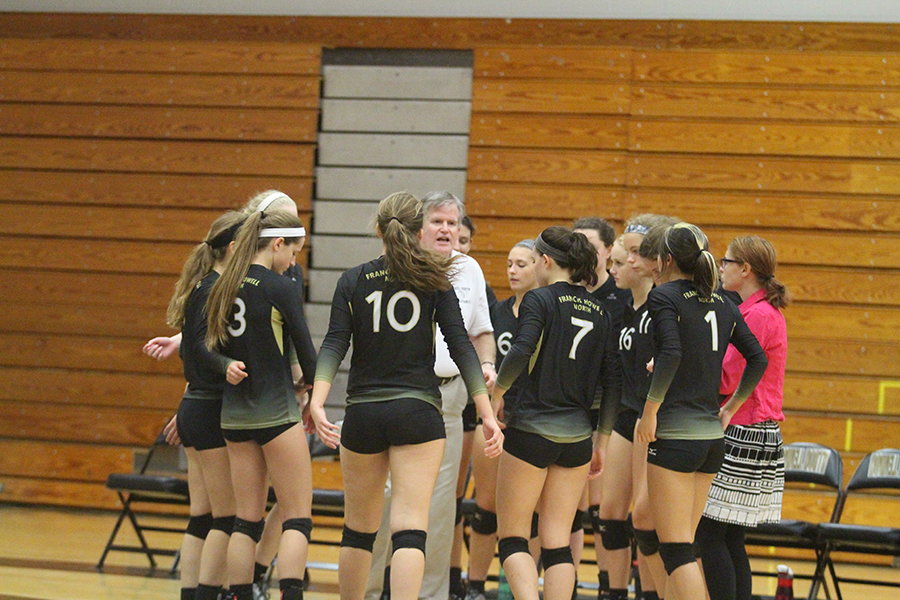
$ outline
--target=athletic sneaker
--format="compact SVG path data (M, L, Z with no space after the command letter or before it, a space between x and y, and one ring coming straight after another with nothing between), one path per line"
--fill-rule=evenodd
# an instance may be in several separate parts
M269 600L268 585L263 581L255 582L252 584L253 600Z
M465 600L486 600L485 593L470 589L466 595Z
M448 598L448 600L465 600L465 596L455 592L450 592Z

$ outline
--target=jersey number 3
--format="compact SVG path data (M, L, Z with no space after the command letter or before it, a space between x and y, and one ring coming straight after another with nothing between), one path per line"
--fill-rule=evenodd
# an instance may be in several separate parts
M402 332L407 332L414 328L418 321L421 313L421 309L419 301L416 295L409 291L400 291L392 295L387 304L386 310L388 322L395 331ZM383 292L379 290L371 293L365 298L366 302L373 305L373 333L379 333L381 326L381 309ZM412 313L409 319L406 323L401 323L397 320L396 313L396 306L398 301L405 298L410 301L412 308Z
M579 319L575 317L571 317L572 324L579 329L574 338L571 349L569 353L569 358L574 360L576 356L576 351L578 346L581 341L594 327L594 323L590 321Z
M234 304L235 311L232 317L232 322L227 329L230 334L234 337L240 337L245 331L247 326L246 317L246 307L244 301L240 298L236 298Z

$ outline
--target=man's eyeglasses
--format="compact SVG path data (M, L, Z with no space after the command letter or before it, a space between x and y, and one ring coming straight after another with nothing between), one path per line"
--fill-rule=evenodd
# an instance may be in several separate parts
M742 264L742 261L741 261L725 258L724 257L720 259L720 264L723 269L728 264L726 263Z

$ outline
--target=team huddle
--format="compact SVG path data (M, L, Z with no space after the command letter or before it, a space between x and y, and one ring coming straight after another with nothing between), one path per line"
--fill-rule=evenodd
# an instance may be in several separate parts
M545 600L570 600L575 594L586 516L596 534L599 598L627 599L634 543L644 599L751 598L751 574L743 542L744 528L780 519L784 467L780 428L786 349L786 289L775 277L776 257L771 244L755 236L735 238L717 261L701 229L668 216L645 214L630 217L621 236L603 219L589 217L541 231L510 249L506 268L512 296L497 301L477 262L466 254L475 231L461 200L447 192L390 195L379 204L374 227L383 244L382 255L343 273L334 292L328 331L317 356L303 315L302 278L295 261L306 237L295 203L282 192L268 190L214 222L206 239L189 256L166 316L181 334L149 341L144 352L161 359L180 351L188 386L168 433L187 448L192 513L182 550L182 599L259 598L261 577L277 552L282 600L300 599L312 526L312 472L305 430L339 452L344 484L344 525L338 561L341 599L482 600L495 551L516 600L539 600L541 572ZM324 409L338 370L352 345L343 424L331 423ZM462 568L462 500L470 467L475 491L467 570ZM265 519L270 483L278 502Z

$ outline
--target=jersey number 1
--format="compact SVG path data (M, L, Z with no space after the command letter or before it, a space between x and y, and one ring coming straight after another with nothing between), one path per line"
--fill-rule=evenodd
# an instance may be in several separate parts
M387 315L388 321L392 328L399 332L406 332L411 330L417 323L420 317L421 309L419 301L416 295L409 291L400 291L392 295L387 304ZM379 290L370 294L365 298L366 302L373 305L373 333L379 333L381 324L381 308L383 292ZM408 299L412 305L412 313L407 323L400 323L396 317L396 303L403 298Z
M709 311L705 316L704 320L709 323L711 328L712 344L712 351L717 353L719 344L718 335L718 331L717 320L716 315L714 311Z
M569 358L574 360L576 356L576 351L578 346L581 341L594 327L594 323L590 321L579 319L575 317L571 317L571 323L579 329L574 338L571 349L569 354Z

